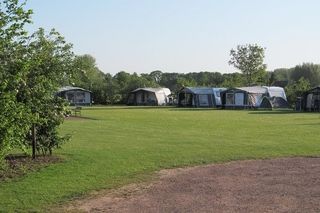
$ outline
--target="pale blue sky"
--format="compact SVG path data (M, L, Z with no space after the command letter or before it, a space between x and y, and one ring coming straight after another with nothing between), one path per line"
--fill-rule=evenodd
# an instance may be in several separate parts
M282 67L291 67L304 62L320 63L320 0L314 0L159 0L28 0L28 6L34 10L33 20L34 28L43 27L47 29L54 28L64 35L67 41L74 44L74 50L76 54L90 54L97 59L97 64L102 71L114 74L122 70L129 72L145 73L155 70L161 70L165 72L187 72L210 71L231 72L236 70L228 64L230 49L235 47L239 44L256 43L266 48L266 62L269 70Z

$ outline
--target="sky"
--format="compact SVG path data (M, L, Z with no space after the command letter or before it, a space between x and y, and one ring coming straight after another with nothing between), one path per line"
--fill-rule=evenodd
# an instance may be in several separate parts
M148 73L155 70L160 70L164 72L178 72L182 73L206 71L229 73L237 70L228 64L230 50L238 45L251 44L255 43L266 48L265 55L265 61L269 71L278 68L288 68L307 62L320 63L320 11L320 0L27 0L27 7L33 9L33 24L30 28L31 32L42 26L49 31L53 27L64 36L66 40L74 45L74 52L79 55L89 54L96 58L97 65L102 72L114 74L120 71L143 73Z

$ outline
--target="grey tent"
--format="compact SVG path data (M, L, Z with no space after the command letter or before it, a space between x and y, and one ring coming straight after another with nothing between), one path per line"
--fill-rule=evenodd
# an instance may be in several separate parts
M320 112L320 85L309 90L302 95L302 97L298 98L297 102L296 103L296 109L300 111L313 111Z
M91 105L92 101L92 93L91 91L78 87L67 86L60 88L56 94L56 95L65 99L69 101L70 105Z
M241 108L289 108L286 97L284 89L280 87L253 86L255 87L247 87L233 88L226 90L221 93L221 99L223 108L230 108L234 109Z
M221 105L220 93L225 89L223 88L199 87L183 87L178 93L178 106L183 107L220 107Z
M150 105L148 106L157 105L165 105L169 104L169 97L171 93L171 91L167 88L139 88L137 89L136 89L131 92L130 93L128 97L127 105Z

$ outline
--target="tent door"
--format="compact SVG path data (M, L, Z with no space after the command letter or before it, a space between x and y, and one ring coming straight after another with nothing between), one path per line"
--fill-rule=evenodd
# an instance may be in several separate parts
M235 105L238 106L243 106L244 104L244 93L235 93Z
M207 106L205 107L209 106L209 99L208 95L199 95L199 106Z
M307 99L307 104L306 108L309 110L311 110L312 106L312 102L313 94L308 94Z

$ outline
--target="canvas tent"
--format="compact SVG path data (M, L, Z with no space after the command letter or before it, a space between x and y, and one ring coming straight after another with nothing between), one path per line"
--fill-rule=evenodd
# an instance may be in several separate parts
M320 86L318 86L316 87L311 89L304 93L303 96L298 99L296 105L296 109L300 111L315 111L320 112Z
M275 108L289 108L286 97L284 89L280 87L252 86L254 87L247 87L233 88L226 90L221 93L221 99L223 108L266 108L270 109Z
M65 99L69 101L70 105L91 105L92 101L91 94L92 96L92 92L79 87L66 86L61 88L60 88L56 94L56 95Z
M167 88L139 88L134 90L129 94L127 104L130 105L165 105L169 104L169 97L171 93L171 91Z
M178 96L178 106L183 107L217 107L221 106L220 92L224 90L223 88L200 87L199 87L184 87L179 91Z

